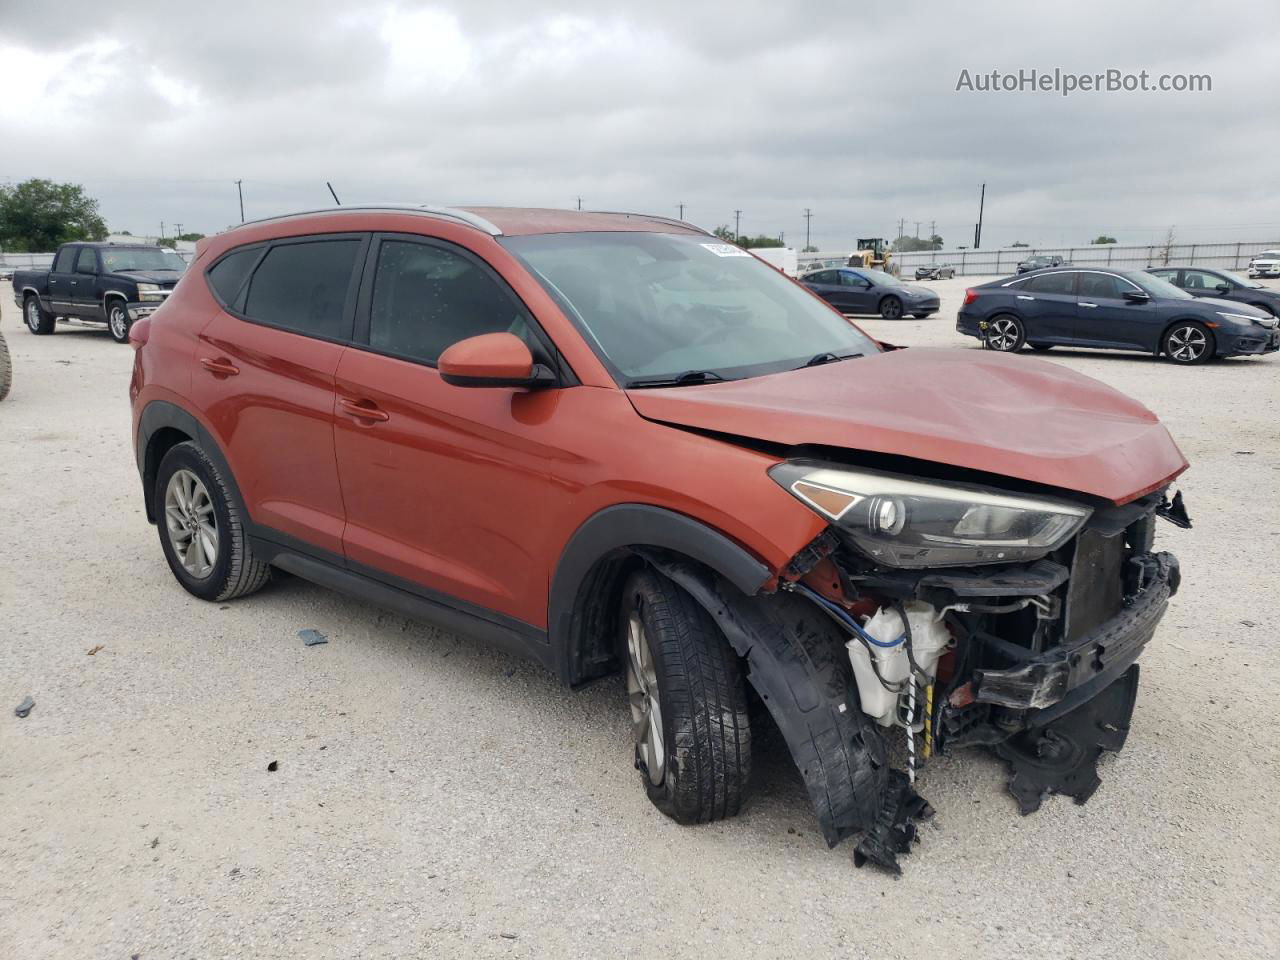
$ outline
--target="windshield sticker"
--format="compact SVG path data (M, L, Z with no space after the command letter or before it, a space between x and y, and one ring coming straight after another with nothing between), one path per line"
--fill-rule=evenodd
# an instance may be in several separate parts
M723 257L732 257L736 256L749 257L751 254L739 247L732 244L724 243L702 243L701 246L718 256Z

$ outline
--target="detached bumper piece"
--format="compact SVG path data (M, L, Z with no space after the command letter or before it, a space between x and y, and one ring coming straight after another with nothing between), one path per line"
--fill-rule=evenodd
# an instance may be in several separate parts
M1013 771L1009 787L1024 816L1037 811L1046 792L1072 796L1077 804L1085 804L1100 784L1096 764L1103 750L1120 751L1127 737L1136 700L1140 667L1134 664L1097 696L1041 728L1034 728L996 747L997 754L1010 763Z

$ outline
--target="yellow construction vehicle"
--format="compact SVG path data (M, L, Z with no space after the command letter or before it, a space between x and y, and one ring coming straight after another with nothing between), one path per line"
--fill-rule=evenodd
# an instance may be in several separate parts
M890 263L892 254L889 248L889 242L883 238L857 239L857 248L849 257L847 266L882 270L886 272L893 272Z

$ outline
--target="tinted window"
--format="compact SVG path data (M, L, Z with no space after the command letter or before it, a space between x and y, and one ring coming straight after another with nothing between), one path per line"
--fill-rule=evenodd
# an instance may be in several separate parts
M1074 293L1075 273L1063 273L1041 274L1031 279L1027 285L1027 289L1035 293L1052 294L1070 294Z
M1151 269L1146 271L1152 275L1169 282L1176 282L1177 276L1177 270L1166 268L1164 269Z
M807 275L804 279L807 283L826 284L836 284L839 282L835 271L826 270Z
M867 281L857 274L849 271L844 271L840 273L840 281L841 285L845 286L863 288L867 288Z
M253 320L316 336L337 339L348 338L350 331L344 320L344 309L353 268L360 241L352 238L289 244L272 247L252 277L244 311Z
M1115 277L1106 274L1088 273L1080 274L1078 292L1080 297L1087 298L1119 299L1122 297L1121 286Z
M77 258L75 268L77 272L89 274L97 273L97 261L94 249L89 247L81 248Z
M370 345L376 349L433 364L447 347L468 337L495 332L512 332L532 344L526 314L484 269L469 259L439 247L404 241L384 241L379 250L370 314Z
M53 272L72 272L75 258L78 252L82 248L74 247L69 248L63 248L57 255L53 268Z
M218 299L225 305L233 305L244 281L262 251L260 247L235 251L224 257L208 271L208 281Z

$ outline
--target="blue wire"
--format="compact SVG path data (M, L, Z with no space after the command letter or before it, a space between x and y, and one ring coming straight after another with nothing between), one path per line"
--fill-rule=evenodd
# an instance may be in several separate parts
M846 610L805 585L797 582L793 587L802 592L808 597L836 615L839 620L847 626L860 638L871 644L881 648L890 648L898 646L905 640L905 634L896 640L889 642L882 642L868 634Z

